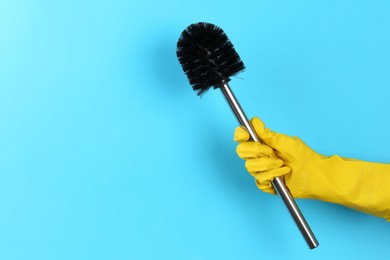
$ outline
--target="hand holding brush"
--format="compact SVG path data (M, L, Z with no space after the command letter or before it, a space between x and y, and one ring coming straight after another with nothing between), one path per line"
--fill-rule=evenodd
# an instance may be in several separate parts
M255 117L250 121L257 134L265 144L263 145L250 141L249 133L243 127L237 127L234 134L234 140L239 143L236 150L239 157L245 160L247 170L255 178L258 188L266 192L276 194L271 183L275 177L282 177L294 198L306 198L320 200L345 206L355 210L376 216L390 221L390 165L381 163L369 162L353 159L344 158L338 155L324 156L314 151L299 138L271 131L259 118ZM276 153L277 159L270 156L272 150Z

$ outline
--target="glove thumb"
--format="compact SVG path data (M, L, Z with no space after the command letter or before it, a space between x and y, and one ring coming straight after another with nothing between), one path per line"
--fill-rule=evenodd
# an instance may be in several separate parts
M259 138L263 141L265 145L269 146L272 148L277 150L278 146L278 142L284 141L279 139L285 139L283 135L277 133L272 131L268 128L265 128L265 126L264 122L257 117L253 117L251 120L251 123Z

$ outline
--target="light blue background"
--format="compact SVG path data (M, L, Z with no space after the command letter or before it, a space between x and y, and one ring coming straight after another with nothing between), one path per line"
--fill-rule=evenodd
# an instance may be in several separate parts
M177 39L184 28L193 22L204 21L215 23L226 31L248 69L232 81L231 85L248 116L259 115L273 130L299 136L318 152L329 155L334 154L371 161L390 162L390 103L390 1L177 1L121 1L44 1L0 0L0 259L328 259L376 259L388 257L390 224L383 220L338 206L317 201L297 200L321 244L318 249L309 250L280 200L257 189L252 178L244 169L244 162L236 156L233 135L236 122L219 91L211 91L200 99L191 89L177 61L175 51Z

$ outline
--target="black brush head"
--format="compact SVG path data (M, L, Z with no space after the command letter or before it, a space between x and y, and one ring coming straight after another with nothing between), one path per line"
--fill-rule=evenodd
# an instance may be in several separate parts
M235 50L232 44L222 29L213 24L202 22L189 25L182 33L177 44L177 57L194 90L200 95L204 94L210 87L217 88L231 80L229 78L246 69L238 54Z

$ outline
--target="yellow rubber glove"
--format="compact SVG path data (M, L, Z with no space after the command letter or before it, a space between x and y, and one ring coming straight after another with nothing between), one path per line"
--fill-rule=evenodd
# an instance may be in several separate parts
M281 176L284 180L294 198L310 198L338 204L363 212L390 220L390 165L343 158L336 155L328 157L319 154L314 151L298 138L277 133L265 128L264 124L260 119L255 117L251 121L253 128L265 145L250 141L248 132L242 127L235 128L234 140L239 143L236 150L239 157L246 160L246 168L255 177L257 186L263 191L276 194L271 182L275 177ZM273 154L274 150L276 158Z

